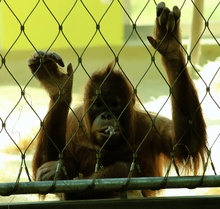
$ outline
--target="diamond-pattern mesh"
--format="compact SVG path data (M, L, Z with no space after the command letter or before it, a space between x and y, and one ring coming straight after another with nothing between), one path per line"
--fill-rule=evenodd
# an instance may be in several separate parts
M146 36L151 35L155 17L155 6L157 1L150 1L95 0L93 4L91 0L60 1L46 0L39 0L27 2L23 0L19 0L19 6L12 0L1 0L0 5L0 24L2 36L0 40L2 44L0 54L1 59L0 68L0 82L1 102L0 119L1 123L0 136L1 159L0 157L1 183L10 182L15 182L14 189L6 195L14 194L19 183L25 181L32 181L31 160L37 136L44 124L44 117L47 111L48 96L38 87L39 85L27 67L27 60L33 53L40 50L49 51L55 51L63 57L65 63L72 62L74 70L73 94L74 92L73 106L82 99L83 88L85 81L91 78L91 73L114 60L116 65L132 85L134 94L139 104L146 112L150 110L156 111L157 115L161 114L170 117L170 98L172 89L169 85L157 52L149 45ZM174 2L182 9L182 20L183 50L187 59L187 64L194 79L200 98L200 105L202 106L208 129L209 151L209 156L200 174L204 176L212 174L219 175L220 169L218 157L219 137L220 133L219 128L220 105L219 92L220 88L219 81L220 62L219 58L220 34L218 29L220 25L219 19L220 7L220 2L215 0L210 4L205 3L204 12L197 1L179 1ZM191 37L192 42L188 50L189 41L188 34L190 30L195 34L195 28L189 29L193 21L189 17L194 13L197 17L196 21L201 22L201 29L197 37ZM169 175L173 160L171 155L170 164L164 174ZM195 58L198 47L201 47L199 51L199 60ZM180 175L184 174L184 170L173 173ZM173 6L171 1L167 1L168 6ZM137 154L138 149L133 151L133 156ZM97 11L96 4L101 5ZM69 109L74 113L72 105ZM130 145L125 136L125 142ZM135 156L132 161L135 165ZM60 154L66 149L67 144ZM80 41L75 37L81 37ZM77 120L81 125L81 119ZM155 121L151 121L153 126ZM12 22L8 21L7 16Z

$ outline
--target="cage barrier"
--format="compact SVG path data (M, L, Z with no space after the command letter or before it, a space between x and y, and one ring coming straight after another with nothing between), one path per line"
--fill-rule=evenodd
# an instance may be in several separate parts
M209 144L207 148L208 156L203 166L204 170L196 176L187 176L183 171L184 175L180 175L175 169L175 176L171 176L169 165L163 177L140 177L93 179L60 180L36 182L32 181L31 164L34 146L40 130L44 125L44 118L46 111L42 107L43 103L47 108L47 101L43 101L45 96L34 82L34 76L27 73L27 60L33 53L42 49L47 52L54 51L61 55L65 54L71 62L75 62L74 73L74 85L77 95L81 93L82 88L81 84L85 82L84 78L89 79L91 74L89 65L101 67L97 63L110 57L134 88L134 97L139 91L143 97L152 98L146 100L147 106L138 96L138 101L145 111L149 106L157 109L157 114L163 113L170 115L168 110L170 95L165 89L171 90L167 80L163 72L157 50L152 50L146 40L146 35L152 35L155 18L155 6L160 2L153 0L144 1L126 0L77 0L71 1L31 0L28 4L24 1L0 0L0 70L0 92L3 99L0 100L0 124L0 147L7 147L0 150L0 208L43 208L47 207L62 208L121 208L164 208L218 208L220 203L219 149L219 141L220 103L219 96L220 62L219 58L220 46L219 20L220 2L215 0L210 5L204 0L165 1L170 8L176 4L181 9L183 22L181 26L183 39L182 47L186 57L186 61L200 96L200 104L204 110L204 114L207 125ZM51 193L56 194L65 192L80 193L94 191L117 191L121 193L121 198L94 200L55 201L14 203L9 200L4 201L4 197L16 195L46 194ZM179 189L182 188L192 189L199 188L214 188L218 190L210 195L203 194L188 196L173 196L137 198L127 198L126 193L131 190L144 190ZM24 141L21 126L27 125L25 132L34 130ZM135 65L134 56L137 56L139 71L131 69ZM160 88L157 93L158 97L153 97L155 86ZM148 77L148 75L158 78L155 82ZM74 114L74 110L70 105L68 110ZM145 83L150 90L146 93ZM170 167L174 158L170 157ZM6 91L10 85L10 94ZM198 25L196 32L193 25ZM188 33L191 29L191 38ZM152 100L157 100L157 105ZM209 59L213 61L205 63ZM14 181L10 179L12 174ZM28 93L33 91L33 95ZM9 148L5 144L10 144ZM17 170L13 170L13 165ZM212 68L211 72L208 68Z

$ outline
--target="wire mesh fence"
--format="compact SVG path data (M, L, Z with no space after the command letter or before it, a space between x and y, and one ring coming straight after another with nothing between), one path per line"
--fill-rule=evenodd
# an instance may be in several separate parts
M1 161L0 192L2 202L27 201L38 200L37 192L41 194L70 192L74 199L83 198L80 194L103 194L114 191L113 197L140 197L147 195L177 195L168 190L158 193L163 189L173 188L178 189L178 195L210 194L219 195L219 173L220 166L218 161L219 135L219 73L220 67L219 52L220 34L218 29L220 25L219 18L220 2L214 0L210 6L204 1L176 1L175 4L180 8L181 14L180 25L183 41L172 31L174 41L170 46L178 46L186 60L182 66L175 60L167 64L167 54L163 55L166 68L180 68L180 74L171 83L172 77L166 75L160 59L161 46L152 47L146 36L152 36L155 23L157 1L84 0L66 1L38 0L27 3L24 1L0 0L1 19L0 20L1 42L0 87L1 95L0 114L1 126L0 135ZM97 137L92 136L93 127L100 124L90 124L94 116L100 109L105 110L105 116L101 115L101 120L108 120L98 132L98 136L105 138L105 142L100 145ZM187 67L199 97L198 105L195 105L196 96L184 79L178 95L176 94L178 83ZM207 145L200 133L205 131L205 127L196 125L201 107L207 128ZM106 68L110 61L109 71L101 82L96 80L101 75L92 73L98 69ZM116 67L124 79L120 82L110 78ZM162 43L169 42L169 34L165 33ZM178 23L178 12L173 11L176 26ZM112 143L111 139L119 135L121 141ZM160 117L161 114L175 122L169 126L170 121ZM174 3L166 0L166 5L172 9ZM135 99L136 105L131 112L130 107ZM73 64L62 69L64 62ZM200 146L192 144L188 140L195 140ZM91 98L89 89L96 92ZM57 196L51 195L48 199L58 199ZM184 129L179 136L175 136L180 129ZM37 80L40 80L42 86L47 89L46 93ZM179 190L181 188L199 189L193 190ZM85 104L82 111L79 107L81 103ZM176 118L179 110L183 116ZM15 196L19 194L30 194L27 196ZM67 119L67 114L72 115L72 119ZM85 81L89 83L84 91ZM108 96L106 100L104 93L106 90ZM170 131L175 126L175 134ZM125 87L120 83L124 83L130 87ZM150 122L142 118L149 117ZM164 124L159 128L160 121ZM157 10L158 17L161 8ZM124 89L130 93L124 92L120 89ZM136 113L138 107L141 113ZM157 135L152 134L156 129ZM166 144L167 137L170 144Z

